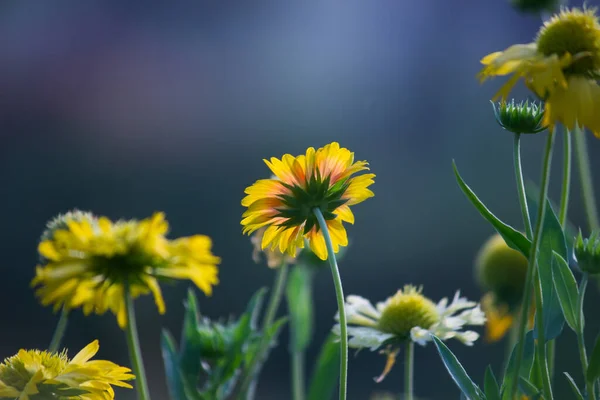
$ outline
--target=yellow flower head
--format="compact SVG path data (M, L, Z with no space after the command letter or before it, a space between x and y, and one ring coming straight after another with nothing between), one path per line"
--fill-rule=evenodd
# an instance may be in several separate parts
M529 89L546 102L543 124L552 130L557 122L572 130L575 126L586 127L600 138L600 88L596 82L600 71L600 26L595 9L564 9L543 24L534 43L513 45L505 50L489 54L480 61L485 65L479 74L479 78L482 82L491 77L496 76L512 75L495 96L505 99L517 81L523 78Z
M74 219L67 218L63 228L54 230L51 236L39 244L38 250L44 262L36 268L36 275L32 282L43 305L54 305L55 310L82 307L86 316L92 312L102 314L108 310L116 314L120 327L125 327L127 323L126 305L123 298L127 289L133 298L143 294L152 293L160 314L165 313L165 305L157 279L190 279L209 296L212 291L212 286L218 283L217 268L220 259L211 253L211 239L205 236L199 235L171 240L167 239L168 224L163 213L156 213L150 218L139 221L134 220L112 222L107 217Z
M308 240L311 250L322 260L327 259L327 251L323 235L312 209L319 208L326 220L333 244L334 252L338 252L340 246L346 246L348 242L347 235L342 222L354 223L354 216L349 206L359 203L375 195L368 188L373 182L374 174L352 175L368 169L366 161L354 161L354 153L334 142L316 150L311 147L303 154L295 157L289 154L284 155L281 160L274 157L264 161L277 178L258 180L244 191L248 195L242 199L242 206L247 207L241 222L244 234L251 234L262 227L266 228L261 244L262 248L278 249L282 253L286 252L291 256L295 256L297 249L304 248L304 238Z
M502 339L512 325L515 315L519 313L522 299L528 266L528 259L517 251L509 247L499 234L494 234L481 248L475 262L475 269L478 280L483 289L487 291L481 302L482 306L487 318L486 327L486 340L491 343Z
M14 356L7 358L0 366L0 398L6 398L24 400L48 399L59 400L112 400L115 396L112 386L131 388L131 385L124 382L135 378L129 368L119 366L109 361L101 360L89 360L99 351L99 345L97 340L88 345L77 354L73 359L69 360L66 353L52 353L36 350L21 350Z

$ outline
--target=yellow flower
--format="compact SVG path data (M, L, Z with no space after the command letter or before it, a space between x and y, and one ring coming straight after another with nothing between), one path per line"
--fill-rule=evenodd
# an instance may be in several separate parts
M66 219L64 228L55 230L50 237L39 244L38 250L44 265L38 265L32 285L37 287L36 293L44 305L54 305L55 311L64 306L66 310L81 307L86 315L93 313L102 314L108 310L115 314L121 327L127 326L127 317L123 291L128 290L133 298L143 294L152 293L160 314L165 313L165 305L157 279L190 279L207 295L211 294L213 285L218 284L217 267L220 259L211 253L211 239L205 236L199 235L171 240L167 239L168 224L163 213L156 213L150 218L139 221L134 220L113 222L105 217L96 218Z
M130 369L104 360L89 360L99 351L99 344L97 340L88 345L77 354L73 359L69 360L65 350L61 353L50 353L46 351L20 349L17 355L7 358L0 366L0 398L6 398L24 400L43 400L47 399L60 400L111 400L115 397L112 385L127 388L133 387L124 381L136 378L130 373Z
M487 319L485 339L489 342L495 342L503 338L512 325L516 316L520 313L522 299L528 266L528 259L517 251L509 247L501 236L496 233L483 245L477 256L475 263L475 269L479 283L487 293L482 297L481 305Z
M482 82L491 77L496 76L512 75L495 96L505 99L515 84L522 78L529 89L546 102L543 124L548 126L551 131L558 122L571 130L576 126L589 128L596 136L600 138L600 88L596 81L600 71L600 26L595 9L564 9L559 13L543 24L534 43L513 45L505 50L489 54L480 61L485 65L479 74L479 78Z
M264 160L277 179L260 179L244 191L248 195L242 199L242 206L247 207L241 222L244 234L251 234L262 227L266 228L260 248L278 249L281 253L285 252L294 257L298 248L304 248L304 238L308 240L311 250L322 260L327 260L327 251L324 238L313 212L313 208L319 208L323 214L332 239L334 251L338 252L340 246L346 246L348 242L347 235L342 222L354 223L354 216L349 206L359 203L375 195L368 188L373 182L374 174L352 175L368 169L366 161L354 161L354 153L334 142L316 150L312 147L307 150L305 155L293 156L286 153L281 160L274 157L269 160Z
M294 257L293 257L285 253L280 252L279 249L262 249L261 245L265 230L265 228L260 228L251 235L251 241L253 248L252 258L255 263L260 264L263 254L269 268L279 268L284 264L288 265L296 263L296 258L299 252L299 248Z

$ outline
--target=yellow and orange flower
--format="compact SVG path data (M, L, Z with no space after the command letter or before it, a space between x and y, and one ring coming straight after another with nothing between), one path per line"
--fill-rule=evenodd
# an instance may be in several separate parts
M600 86L596 83L600 73L600 25L595 9L564 9L546 22L539 32L535 42L510 46L506 50L492 53L484 57L480 62L485 65L478 76L482 82L491 77L498 76L512 75L497 93L495 97L505 99L516 83L522 78L529 89L539 97L545 101L545 112L542 124L552 131L557 122L572 130L577 126L589 128L596 136L600 138Z
M84 314L96 313L101 314L109 310L115 314L121 327L127 326L127 318L125 296L126 291L132 298L152 292L160 314L166 310L158 280L190 279L207 295L211 294L213 285L218 283L217 272L220 259L211 253L212 240L203 234L171 240L165 237L169 227L163 213L156 213L149 219L111 222L107 217L97 218L90 214L71 213L60 217L60 221L50 226L38 248L43 264L38 266L32 284L37 287L36 293L43 305L53 305L56 311L64 306L67 310L82 307Z
M286 154L280 159L273 157L265 162L276 178L259 180L245 190L246 195L242 201L242 206L247 207L241 222L244 234L251 234L262 227L266 227L260 247L275 249L294 257L298 248L304 248L304 240L307 239L312 251L322 260L327 259L327 250L324 237L313 211L317 207L324 216L332 241L334 252L338 252L340 246L346 246L348 241L343 222L354 223L354 216L350 207L375 195L368 188L374 181L375 174L352 175L368 169L366 161L354 161L354 153L345 148L341 148L338 143L334 142L318 149L309 148L305 154L297 156Z

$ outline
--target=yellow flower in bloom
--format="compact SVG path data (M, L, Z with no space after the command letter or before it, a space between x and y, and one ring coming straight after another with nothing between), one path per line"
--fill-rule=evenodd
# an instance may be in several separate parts
M374 181L375 174L352 175L368 169L366 161L354 161L354 153L334 142L316 150L311 146L304 155L294 156L286 154L280 159L273 157L269 160L264 160L277 179L260 179L244 191L248 195L242 199L242 206L247 207L241 222L244 234L251 234L262 227L266 228L261 244L262 248L278 249L281 253L285 252L294 257L298 248L304 248L304 238L308 240L311 250L322 260L327 260L327 251L324 238L313 212L314 208L319 208L325 218L335 253L339 251L339 246L346 246L348 241L343 222L354 223L354 216L349 206L359 203L375 195L368 188Z
M515 84L522 78L529 89L546 102L544 119L541 125L547 125L552 131L556 123L561 123L571 131L576 126L589 128L597 137L600 137L600 88L596 81L600 71L600 26L595 9L565 9L548 20L540 30L534 43L513 45L505 50L487 55L481 61L484 66L478 77L482 81L494 76L512 75L495 96L505 99Z
M167 239L168 224L163 213L156 213L150 218L139 221L134 220L112 222L107 217L73 219L66 217L64 228L54 230L50 237L40 243L38 249L43 261L36 269L36 275L32 282L43 305L54 305L55 311L64 306L67 310L82 307L86 316L92 312L102 314L108 310L115 314L121 327L127 326L126 305L124 299L125 289L134 297L152 292L158 309L161 314L165 312L165 305L157 279L188 279L209 296L212 291L212 286L218 283L217 268L220 259L211 253L211 239L205 236L199 235L171 240Z
M73 400L77 399L86 400L113 400L115 396L112 386L131 388L130 384L123 382L136 378L130 373L130 369L104 360L89 360L99 351L99 345L97 340L84 347L72 360L68 359L66 352L58 353L52 353L36 350L21 350L14 356L7 358L0 366L0 398L6 398L24 400Z
M479 283L487 292L482 299L481 305L487 319L485 339L489 342L495 342L503 338L514 322L515 318L520 312L528 264L527 258L517 251L509 247L501 236L496 233L483 245L476 258L475 265L476 272Z

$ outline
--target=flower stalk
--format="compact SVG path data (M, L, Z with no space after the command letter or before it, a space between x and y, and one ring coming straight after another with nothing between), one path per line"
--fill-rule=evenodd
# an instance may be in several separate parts
M542 378L544 397L548 400L553 399L546 357L546 351L543 324L541 290L539 276L536 272L537 268L537 257L543 228L551 166L552 152L554 141L554 132L548 132L543 164L538 211L536 222L535 232L532 231L530 215L527 205L521 164L520 149L520 135L515 134L514 147L514 161L517 186L527 237L532 240L529 258L529 265L526 278L525 288L530 288L534 283L536 302L536 322L538 334L537 347ZM514 398L517 392L517 384L523 355L525 334L527 329L528 312L531 298L531 290L524 290L522 310L519 326L519 337L515 362L515 368L509 389L510 399Z
M408 400L413 400L414 366L414 342L408 341L405 347L405 364L404 377L405 399Z
M52 353L58 352L58 351L67 328L68 322L69 311L63 307L60 317L54 332L49 346L48 351Z
M306 396L305 393L305 376L304 378L305 353L302 351L293 351L291 354L292 383L292 388L293 400L304 400Z
M132 369L136 378L136 387L138 396L138 400L150 400L149 392L142 356L137 329L136 317L132 297L129 290L129 285L125 286L124 294L128 324L126 328L126 337L132 365Z
M340 332L340 370L339 393L339 400L346 400L347 386L348 350L347 320L346 316L344 295L343 290L342 283L338 267L332 242L324 216L319 208L314 208L313 211L323 235L327 249L327 258L330 265L335 288L339 316Z
M587 143L584 130L577 127L573 130L575 153L577 163L582 194L585 212L590 232L600 228L600 224L596 207L596 200L593 187L592 175Z

